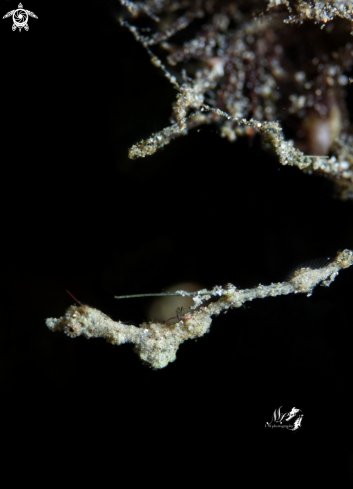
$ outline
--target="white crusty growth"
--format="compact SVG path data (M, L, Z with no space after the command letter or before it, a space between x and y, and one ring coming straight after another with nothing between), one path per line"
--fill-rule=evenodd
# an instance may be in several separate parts
M209 330L212 321L211 317L231 308L237 308L247 301L251 301L257 298L273 297L293 293L305 293L310 296L315 286L319 284L329 286L342 268L347 268L353 264L353 251L347 249L338 253L337 257L325 267L317 269L301 268L288 281L269 285L262 285L249 289L238 290L235 286L228 284L227 288L215 287L209 292L203 291L194 297L195 306L187 313L187 317L170 326L166 327L164 323L150 322L143 323L138 327L114 321L98 310L87 306L83 307L71 306L60 319L50 318L46 320L46 325L53 331L63 330L68 336L73 337L82 335L87 338L98 337L104 338L109 342L117 345L129 342L135 344L135 351L142 361L154 368L162 368L176 359L176 353L180 345L186 340L201 337ZM203 307L203 302L218 296L218 300L211 302ZM190 295L186 292L177 291L182 295Z

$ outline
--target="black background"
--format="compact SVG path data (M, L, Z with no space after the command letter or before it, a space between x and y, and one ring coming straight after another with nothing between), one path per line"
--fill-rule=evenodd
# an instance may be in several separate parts
M181 346L175 362L158 372L141 364L129 345L114 347L101 340L71 339L47 329L43 320L48 317L60 317L73 301L64 290L68 289L82 302L99 309L115 319L143 321L148 300L115 301L114 294L157 292L179 281L195 281L206 287L231 283L242 288L284 280L293 267L322 256L334 256L339 249L353 248L352 203L334 199L330 181L280 166L275 155L264 149L259 140L241 139L232 145L219 137L217 127L205 127L175 141L152 157L134 161L127 158L128 147L167 125L176 93L160 71L152 66L143 48L117 23L118 3L111 1L94 1L69 5L31 1L23 5L39 17L29 19L29 32L11 32L12 19L1 20L2 52L2 312L0 332L0 378L5 427L11 431L11 454L17 443L27 458L36 439L41 447L59 447L69 458L75 456L82 442L122 471L148 459L148 472L140 477L170 485L170 480L158 477L159 470L172 475L174 483L183 482L188 469L187 485L208 481L219 486L234 485L245 475L247 484L279 478L283 468L289 480L307 470L306 481L332 480L348 488L349 456L353 453L351 416L352 338L352 291L353 269L343 271L329 288L318 287L312 297L292 296L259 300L213 321L210 334ZM294 406L304 411L303 428L297 432L264 429L277 407L288 410ZM17 7L17 1L2 1L2 15Z

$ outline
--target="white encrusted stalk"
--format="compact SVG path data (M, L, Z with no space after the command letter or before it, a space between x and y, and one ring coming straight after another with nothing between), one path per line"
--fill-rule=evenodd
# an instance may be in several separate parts
M64 316L58 319L50 318L46 320L46 325L53 331L64 331L68 336L73 337L82 335L87 338L100 337L113 344L118 345L129 342L135 345L134 349L142 361L146 363L155 369L163 368L170 362L176 360L176 353L180 345L186 340L201 337L209 330L213 316L232 308L237 308L246 302L259 298L272 297L294 293L306 293L309 297L314 289L318 284L329 286L336 277L341 269L347 268L353 264L353 251L347 249L338 253L337 257L325 267L316 269L304 268L297 270L290 280L269 285L262 285L249 289L238 290L234 285L230 284L225 288L216 286L210 291L204 291L194 297L195 306L188 312L187 316L170 326L156 322L145 322L138 327L114 321L106 315L98 310L87 306L72 306L68 308ZM211 302L205 307L202 303L214 297L219 297L217 301ZM181 295L190 295L186 292L177 291Z

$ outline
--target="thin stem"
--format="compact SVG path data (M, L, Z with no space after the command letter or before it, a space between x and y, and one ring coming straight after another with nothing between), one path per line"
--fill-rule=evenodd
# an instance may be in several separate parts
M85 309L87 309L86 306L83 305L70 291L66 290L67 293L79 304Z
M171 292L157 293L137 294L131 295L115 296L115 299L125 299L130 298L147 297L151 297L172 296L187 296L202 295L206 295L210 294L210 292L205 290L201 291L195 292L187 292L183 291Z

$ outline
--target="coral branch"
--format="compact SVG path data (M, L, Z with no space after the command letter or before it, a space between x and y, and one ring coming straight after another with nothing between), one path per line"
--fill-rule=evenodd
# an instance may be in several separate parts
M246 0L223 3L215 0L158 1L134 2L119 0L135 18L156 15L155 32L145 35L143 29L130 24L124 17L119 20L146 49L154 66L160 69L178 92L171 119L171 125L132 146L128 156L133 159L152 155L178 137L187 135L190 129L205 124L217 123L220 135L232 142L239 136L253 134L254 130L267 135L282 165L293 165L308 173L315 172L334 181L337 193L342 200L353 199L353 162L351 129L346 99L346 89L353 64L353 47L349 33L353 19L353 1L335 1L267 0L267 10L263 12L264 2L253 2L251 8ZM188 76L180 70L185 83L179 85L159 57L153 54L150 47L169 52L165 60L171 67L181 63ZM194 37L181 44L175 41L176 33L188 26L197 18L204 18L202 29L194 33ZM295 140L285 140L281 131L290 128ZM304 153L313 154L324 157L310 160ZM312 24L319 24L321 29L330 23L324 34ZM205 113L205 101L210 109ZM346 28L341 27L342 21Z
M326 266L318 269L304 268L298 269L289 281L268 285L260 285L251 289L238 290L234 285L230 284L225 288L217 286L209 291L201 290L194 298L194 305L188 313L187 317L179 317L180 321L166 328L165 323L149 322L142 323L139 327L114 321L98 310L90 307L83 307L71 306L66 312L65 316L58 319L50 318L46 320L46 324L51 331L64 331L68 336L73 337L82 335L87 338L100 337L113 344L118 345L129 342L135 345L134 349L142 361L146 363L155 369L164 368L169 362L173 362L176 358L176 353L180 345L186 340L201 337L209 330L213 317L229 309L239 307L246 302L259 298L272 297L294 293L306 293L309 297L314 289L318 284L329 286L336 277L341 269L350 267L353 263L353 251L347 249L338 253L335 259ZM217 301L211 301L207 306L203 306L204 302L214 297L218 297ZM191 295L187 292L178 291L179 295Z

